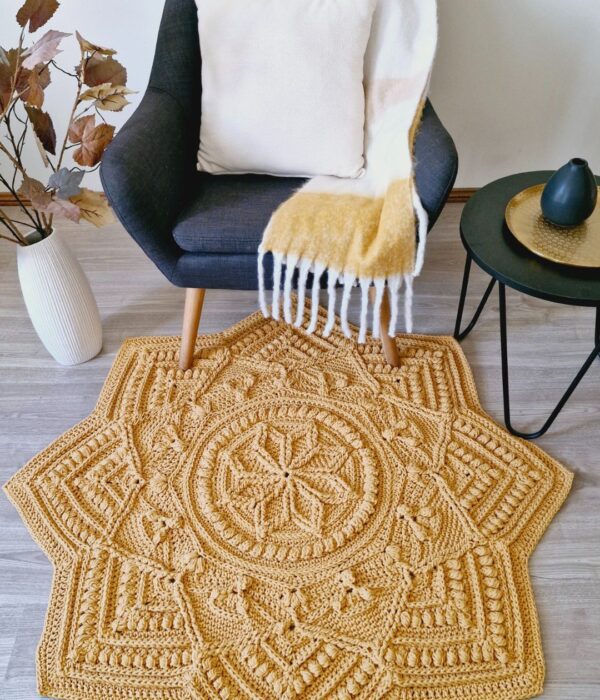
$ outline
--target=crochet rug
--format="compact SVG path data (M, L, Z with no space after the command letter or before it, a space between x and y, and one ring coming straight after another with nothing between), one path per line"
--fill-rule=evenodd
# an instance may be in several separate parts
M179 338L141 338L124 342L93 413L30 462L7 485L6 490L56 569L38 662L38 686L41 694L67 699L346 699L527 698L542 692L544 667L536 609L527 570L528 557L569 491L572 475L533 445L514 438L483 414L467 362L457 344L450 338L407 336L397 338L401 364L396 370L386 365L377 340L358 347L337 331L323 339L324 313L314 336L256 313L224 333L198 338L193 369L183 373L177 367Z

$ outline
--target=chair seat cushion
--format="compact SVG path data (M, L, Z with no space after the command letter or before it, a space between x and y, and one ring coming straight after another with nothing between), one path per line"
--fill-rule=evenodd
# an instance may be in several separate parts
M196 176L190 200L181 212L173 231L174 239L182 250L193 253L255 254L262 239L262 235L275 209L289 198L306 180L299 178L285 178L260 175L235 175L217 176L203 173Z

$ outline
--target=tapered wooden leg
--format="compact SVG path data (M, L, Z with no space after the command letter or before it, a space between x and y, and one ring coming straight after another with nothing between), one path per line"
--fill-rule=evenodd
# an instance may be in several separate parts
M185 370L190 369L193 363L194 351L204 299L205 293L205 289L187 288L186 293L183 322L182 339L180 354L180 369Z
M393 367L399 367L400 363L395 340L388 335L390 316L389 291L386 289L383 296L381 307L380 331L384 355L389 365ZM370 293L372 303L375 296L375 289L371 288Z

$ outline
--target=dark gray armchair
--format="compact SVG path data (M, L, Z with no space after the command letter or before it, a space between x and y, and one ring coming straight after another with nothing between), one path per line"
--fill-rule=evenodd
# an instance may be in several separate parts
M256 252L271 213L303 183L300 179L250 175L240 176L213 176L196 172L196 162L201 114L201 62L195 0L166 0L149 85L138 108L119 133L102 159L101 178L106 194L121 223L163 274L175 285L187 288L181 367L191 366L205 288L257 289ZM453 141L428 102L415 146L417 186L432 227L443 208L455 180L458 160ZM266 282L271 278L270 262L266 260Z

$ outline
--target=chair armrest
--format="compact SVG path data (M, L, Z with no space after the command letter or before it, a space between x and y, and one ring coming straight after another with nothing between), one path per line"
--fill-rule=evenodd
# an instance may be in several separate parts
M455 181L458 169L458 155L453 139L443 125L430 102L427 101L423 114L422 122L415 141L415 176L418 193L424 206L429 215L429 226L431 230L449 196Z
M197 126L192 127L176 100L168 94L154 88L149 88L136 111L120 131L104 155L100 172L103 187L109 201L119 219L128 232L165 275L170 279L173 268L182 252L173 240L172 231L176 218L180 211L195 173L195 162L198 139Z

